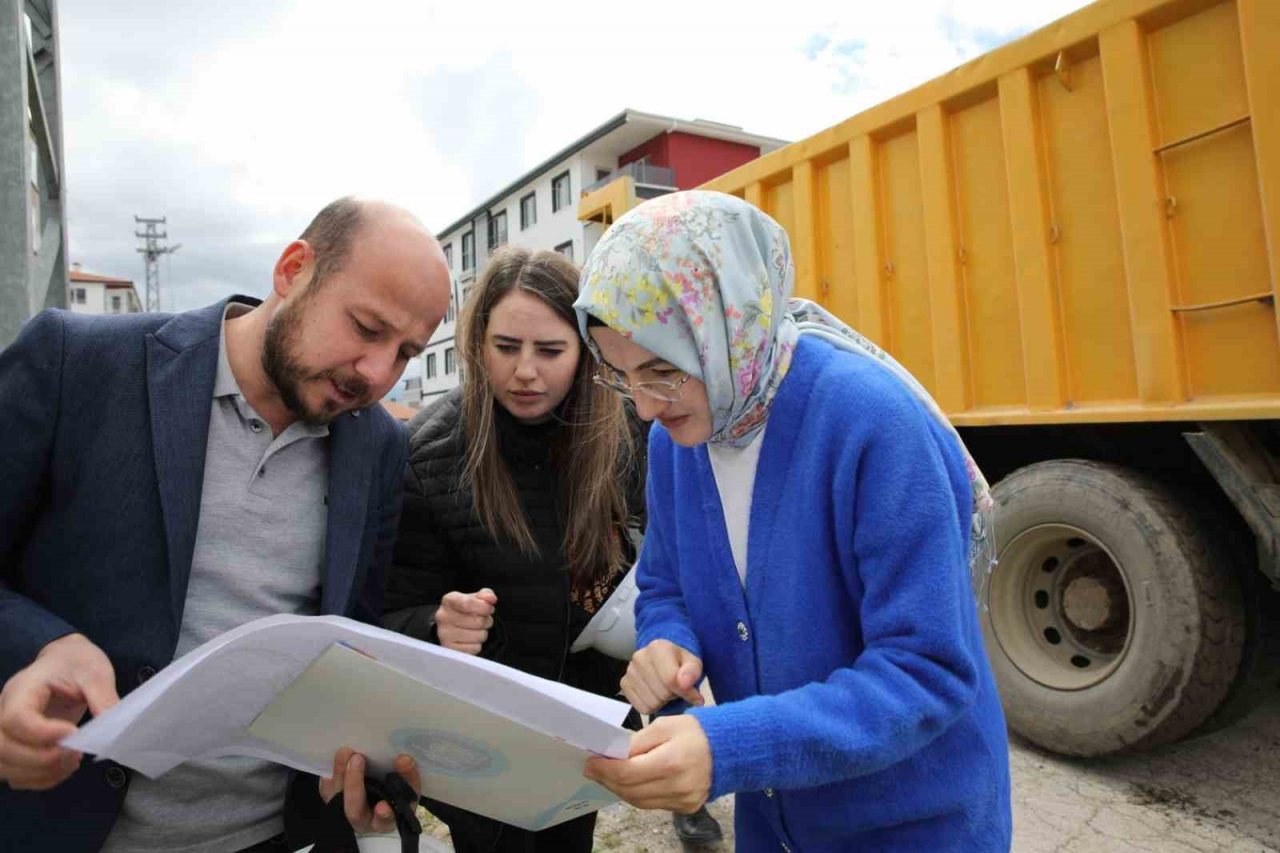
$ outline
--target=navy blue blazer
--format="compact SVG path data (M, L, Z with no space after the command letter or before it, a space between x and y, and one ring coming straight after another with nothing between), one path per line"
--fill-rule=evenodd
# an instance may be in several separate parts
M121 697L172 660L178 638L199 517L205 454L225 301L189 313L93 317L50 309L30 320L15 343L0 354L0 684L30 663L43 645L68 633L81 632L106 652L114 667ZM321 611L377 623L385 575L396 531L407 448L405 430L379 406L340 416L331 424L329 490ZM129 772L115 763L86 760L76 775L47 792L17 792L0 783L0 850L98 850L113 824L127 790Z

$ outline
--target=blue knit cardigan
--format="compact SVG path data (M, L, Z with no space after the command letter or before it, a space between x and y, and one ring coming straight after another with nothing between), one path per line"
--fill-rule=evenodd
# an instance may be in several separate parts
M718 705L692 710L707 734L713 758L712 797L736 791L736 839L738 851L1004 851L1011 843L1010 791L1005 723L984 651L967 566L971 490L958 447L909 391L874 361L803 336L769 415L751 505L745 592L735 570L719 496L705 446L679 448L659 424L650 432L648 527L638 570L638 644L664 638L701 656Z

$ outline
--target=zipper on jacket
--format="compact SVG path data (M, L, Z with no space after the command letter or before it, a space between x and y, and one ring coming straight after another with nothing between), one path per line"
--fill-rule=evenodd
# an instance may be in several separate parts
M565 618L563 628L563 644L562 653L557 681L563 683L569 653L572 610L572 604L570 582L566 571L565 576Z

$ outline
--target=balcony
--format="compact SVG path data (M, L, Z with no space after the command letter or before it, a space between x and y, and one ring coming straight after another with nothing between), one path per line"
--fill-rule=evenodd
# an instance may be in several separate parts
M630 163L616 170L606 177L586 187L581 194L578 209L578 220L585 223L592 222L607 226L641 201L676 191L674 170L642 163Z
M624 176L631 177L637 187L637 194L644 198L668 192L676 192L675 173L673 169L640 162L634 162L618 168L607 176L591 184L584 189L582 194L585 195L601 188ZM645 190L659 190L663 192L646 193Z

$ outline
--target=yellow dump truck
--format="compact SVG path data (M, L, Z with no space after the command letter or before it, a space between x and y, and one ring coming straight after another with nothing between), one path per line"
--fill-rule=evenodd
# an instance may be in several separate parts
M799 295L818 301L887 348L928 387L952 419L996 488L998 564L990 575L983 615L987 643L1012 728L1040 745L1066 754L1095 755L1163 744L1237 715L1260 689L1274 688L1280 671L1268 654L1280 626L1271 585L1280 586L1280 331L1275 304L1280 268L1280 0L1103 0L888 102L735 170L706 186L743 197L773 215L791 234ZM605 188L618 212L632 202L619 185Z

